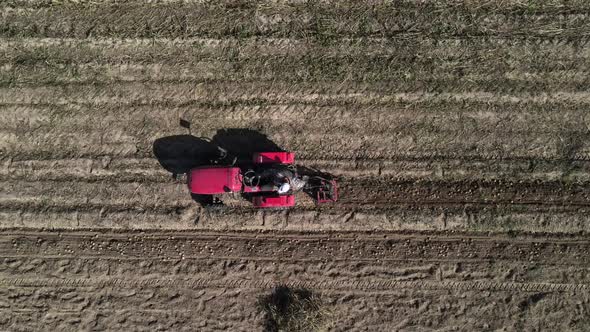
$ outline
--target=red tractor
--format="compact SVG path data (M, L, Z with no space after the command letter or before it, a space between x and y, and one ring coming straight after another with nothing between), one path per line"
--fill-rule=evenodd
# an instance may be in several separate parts
M336 201L338 197L336 181L317 176L302 176L297 173L297 169L294 164L294 153L288 152L260 152L254 154L250 163L246 163L241 166L221 166L217 165L196 167L190 170L188 174L188 187L193 195L214 197L227 193L240 193L251 201L254 206L260 208L287 208L295 205L295 192L304 191L313 197L317 204Z

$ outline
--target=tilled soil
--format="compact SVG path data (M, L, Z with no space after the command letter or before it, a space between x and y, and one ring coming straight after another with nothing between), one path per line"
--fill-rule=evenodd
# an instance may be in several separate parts
M590 242L585 238L545 236L515 236L463 234L329 232L325 233L260 232L121 232L117 233L5 231L0 236L2 258L0 303L4 306L0 323L7 330L71 329L240 330L249 331L263 328L265 315L257 301L278 284L305 289L321 295L331 313L331 330L367 330L399 328L414 329L451 329L472 330L505 328L511 330L546 328L583 330L588 327L586 317L590 289L588 276Z

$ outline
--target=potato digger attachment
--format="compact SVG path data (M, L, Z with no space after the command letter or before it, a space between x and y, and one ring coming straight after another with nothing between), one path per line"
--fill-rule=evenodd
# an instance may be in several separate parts
M338 199L338 189L336 181L321 177L322 176L313 176L308 179L303 191L307 193L312 197L314 197L317 204L321 204L331 202L336 202Z

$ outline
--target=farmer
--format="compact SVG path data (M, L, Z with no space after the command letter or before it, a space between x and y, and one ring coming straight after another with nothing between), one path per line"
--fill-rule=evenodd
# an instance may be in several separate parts
M300 177L295 171L282 167L278 167L265 170L260 174L263 191L270 190L275 191L279 194L285 194L294 191L300 191L307 184L308 176Z

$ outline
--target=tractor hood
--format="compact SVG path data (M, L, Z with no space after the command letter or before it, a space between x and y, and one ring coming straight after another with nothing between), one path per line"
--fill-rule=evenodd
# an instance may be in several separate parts
M210 195L215 194L219 194L231 192L240 192L242 187L241 175L239 167L209 167L194 168L190 171L188 179L188 186L192 194L206 194Z

